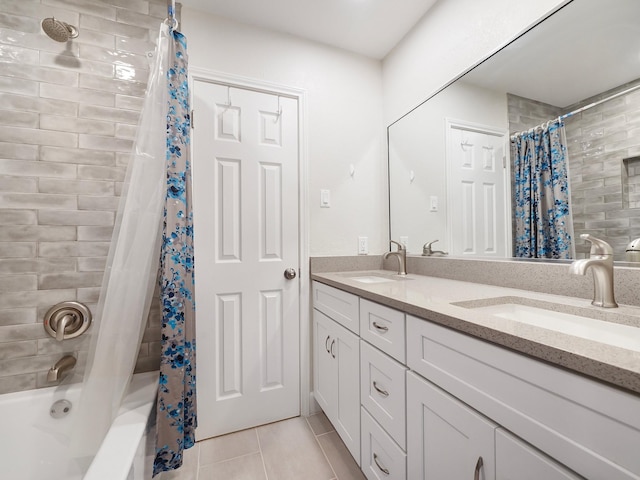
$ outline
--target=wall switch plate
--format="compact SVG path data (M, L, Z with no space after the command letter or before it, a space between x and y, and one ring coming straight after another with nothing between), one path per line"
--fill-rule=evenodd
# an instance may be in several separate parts
M436 196L430 196L430 212L437 212L438 210L438 197Z
M406 250L408 246L408 236L400 236L399 243L403 245Z
M361 255L367 255L368 253L368 237L362 236L358 238L358 254Z
M323 208L329 208L330 206L330 190L324 189L323 188L320 192L321 196L320 203L320 207Z

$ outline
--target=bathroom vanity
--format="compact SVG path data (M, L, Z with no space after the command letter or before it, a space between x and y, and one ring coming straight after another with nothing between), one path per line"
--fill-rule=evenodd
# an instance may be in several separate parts
M313 273L314 396L368 479L588 479L640 479L640 308L623 306L615 310L592 307L587 300L411 274L402 278L388 271Z

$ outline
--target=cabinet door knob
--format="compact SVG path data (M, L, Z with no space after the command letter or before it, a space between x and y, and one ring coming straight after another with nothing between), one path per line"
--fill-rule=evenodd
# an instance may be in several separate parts
M480 480L480 472L483 466L483 458L480 456L477 461L475 468L474 476L474 480Z
M330 351L330 352L333 358L335 359L336 357L333 351L333 350L335 343L335 339L331 342Z
M373 456L373 458L375 463L379 470L385 474L386 475L390 475L390 471L384 467L379 463L377 454L374 451Z
M327 336L326 340L325 341L325 348L327 352L327 353L331 353L330 352L328 344L330 337L331 336Z
M376 381L373 381L373 386L376 391L382 396L386 398L387 397L389 396L389 393L386 391L378 387Z
M389 328L383 325L378 324L377 322L373 322L373 325L378 331L382 332L386 332L390 329Z

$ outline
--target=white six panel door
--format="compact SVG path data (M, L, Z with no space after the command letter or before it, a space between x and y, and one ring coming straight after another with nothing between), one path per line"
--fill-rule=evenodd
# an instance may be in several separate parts
M298 268L298 132L297 103L295 99L195 80L193 90L194 121L193 140L194 206L194 240L196 265L197 378L199 424L196 435L201 439L299 415L299 278L289 280L284 277L285 268Z
M449 209L451 240L451 254L462 255L494 256L503 257L507 255L507 229L510 225L510 221L507 217L506 194L506 177L503 163L505 139L503 135L464 128L456 125L449 125L449 141L447 157L449 178L448 182L450 205Z

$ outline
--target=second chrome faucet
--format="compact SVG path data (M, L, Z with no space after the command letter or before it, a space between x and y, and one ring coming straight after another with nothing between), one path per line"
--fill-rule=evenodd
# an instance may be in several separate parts
M387 252L383 255L383 259L387 260L386 259L392 256L397 257L399 264L398 275L407 275L406 266L406 249L403 244L392 240L390 240L390 247L394 244L397 245L397 251L395 252L391 251Z
M614 297L613 268L613 249L608 243L604 241L587 234L581 234L581 238L591 243L590 255L589 258L576 260L570 265L570 273L578 275L586 275L587 270L591 269L594 283L594 295L592 305L608 308L613 308L618 307Z

